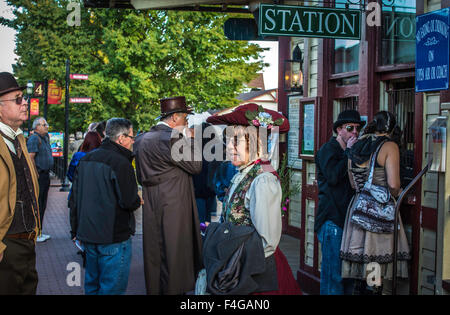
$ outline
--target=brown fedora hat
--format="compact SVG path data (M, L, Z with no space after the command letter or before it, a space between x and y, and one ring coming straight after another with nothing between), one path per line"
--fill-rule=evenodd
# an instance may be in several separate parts
M23 90L27 87L25 86L19 86L16 80L12 74L7 72L1 72L0 75L0 96L5 94L11 92L19 90Z
M186 113L191 114L193 110L192 108L187 107L186 102L186 100L184 96L176 96L178 97L165 98L160 100L161 114L157 119L163 118L171 114L179 112L183 112Z

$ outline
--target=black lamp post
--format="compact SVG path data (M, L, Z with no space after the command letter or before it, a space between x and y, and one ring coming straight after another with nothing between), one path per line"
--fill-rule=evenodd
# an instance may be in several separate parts
M33 93L33 84L31 80L28 80L26 90L28 98L28 136L30 136L31 128L31 120L30 107L31 97Z
M288 92L296 92L303 95L303 83L304 81L302 69L303 59L301 51L298 44L293 51L293 55L291 60L284 60L284 90Z

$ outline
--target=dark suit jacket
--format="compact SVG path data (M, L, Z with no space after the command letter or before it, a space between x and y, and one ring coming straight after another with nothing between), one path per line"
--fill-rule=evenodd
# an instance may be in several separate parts
M256 292L260 292L278 290L278 284L275 260L273 254L265 259L263 246L261 238L253 226L237 226L229 222L225 223L220 223L214 222L209 225L206 234L203 249L203 260L207 275L207 286L210 293L217 295L244 295ZM224 267L243 242L244 244L243 250L239 262L239 280L235 287L221 290L214 282L220 275L224 271Z

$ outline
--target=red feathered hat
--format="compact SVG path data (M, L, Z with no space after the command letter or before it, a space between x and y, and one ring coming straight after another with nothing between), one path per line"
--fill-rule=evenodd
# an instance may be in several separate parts
M216 125L236 125L262 127L270 129L275 126L279 127L279 132L284 133L288 132L290 127L288 120L284 115L272 110L266 109L259 105L254 103L251 103L239 106L229 113L222 115L213 115L207 118L207 122Z

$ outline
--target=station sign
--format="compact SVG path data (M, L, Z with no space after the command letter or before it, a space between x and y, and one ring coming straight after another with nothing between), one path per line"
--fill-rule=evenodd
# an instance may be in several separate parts
M259 35L269 35L326 38L359 40L361 36L361 11L354 9L346 9L315 7L308 7L281 5L277 5L261 4L260 6L258 27Z
M430 12L416 17L416 58L415 91L419 92L445 90L449 88L449 70L450 40L449 36L450 20L450 8L446 8L439 10Z

